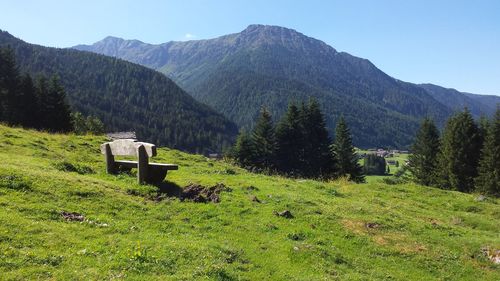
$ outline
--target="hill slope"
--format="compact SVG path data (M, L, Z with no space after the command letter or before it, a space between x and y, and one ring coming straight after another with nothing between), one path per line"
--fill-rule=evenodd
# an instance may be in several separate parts
M133 175L107 176L99 147L104 137L55 135L0 126L0 272L5 280L46 279L69 280L123 279L142 280L323 280L328 279L357 280L499 280L500 269L483 256L481 247L499 248L498 224L500 217L497 200L493 199L477 202L475 196L412 185L390 186L378 183L355 185L339 182L325 182L298 180L252 174L223 162L208 161L205 157L159 148L157 162L178 163L181 169L169 173L164 189L171 191L192 182L210 186L221 182L231 189L221 193L221 203L197 203L179 200L164 194L159 197L155 186L137 186ZM288 209L294 217L287 219L273 214Z
M33 74L58 75L67 91L69 101L73 108L84 113L98 116L105 124L108 130L136 130L140 139L158 144L197 152L218 151L232 142L237 131L236 126L221 115L205 105L195 100L164 75L150 69L118 59L69 49L49 48L26 43L5 32L0 31L0 47L11 46L15 51L21 70Z
M477 117L483 115L492 116L496 109L496 105L500 103L500 97L498 96L479 95L461 92L454 89L450 89L431 84L420 84L419 86L423 88L438 101L443 104L454 110L461 110L465 107L468 107L472 114Z
M440 124L451 112L450 108L438 102L419 86L397 80L385 74L368 61L336 50L323 42L306 36L294 30L274 26L252 25L242 32L208 40L181 42L170 42L158 45L151 45L135 40L125 40L113 37L109 37L91 46L80 45L75 48L122 58L156 69L166 74L196 98L214 107L241 126L250 126L262 105L267 105L279 118L290 100L300 101L312 96L316 97L322 105L327 116L327 123L331 130L340 114L344 114L353 131L355 144L359 146L405 146L410 143L421 118L428 115L434 117Z

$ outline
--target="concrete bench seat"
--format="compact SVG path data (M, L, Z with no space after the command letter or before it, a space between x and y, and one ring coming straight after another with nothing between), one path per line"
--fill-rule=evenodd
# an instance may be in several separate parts
M112 142L108 142L101 145L101 153L105 155L107 173L111 174L115 174L121 171L130 171L133 167L138 169L137 175L139 184L148 183L155 184L163 181L167 174L168 170L178 170L178 165L173 164L155 163L149 163L149 158L156 156L156 146L153 144L140 142L130 139L126 139L122 140L116 140ZM121 160L115 160L113 156L136 156L139 161Z

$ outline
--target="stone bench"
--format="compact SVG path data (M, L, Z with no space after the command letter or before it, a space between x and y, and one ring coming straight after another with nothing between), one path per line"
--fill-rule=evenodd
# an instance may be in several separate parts
M137 175L138 183L141 184L147 183L154 184L162 182L167 174L168 170L178 170L178 165L172 164L149 163L149 158L157 155L156 146L153 144L142 142L138 142L131 139L120 139L112 142L108 142L101 145L101 153L105 155L106 167L107 174L115 174L121 171L128 171L133 168L137 168L138 170ZM136 156L139 161L115 160L113 156Z

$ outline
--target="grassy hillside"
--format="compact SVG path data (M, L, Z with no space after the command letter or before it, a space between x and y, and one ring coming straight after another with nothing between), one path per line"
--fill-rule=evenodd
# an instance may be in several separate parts
M327 183L309 180L296 180L252 174L223 162L210 161L203 157L166 149L159 149L157 162L178 163L181 169L170 173L162 189L171 192L192 182L208 186L222 183L228 187L221 194L221 203L199 203L182 201L165 193L158 193L155 186L138 186L133 175L124 174L117 176L104 174L103 158L99 152L99 145L106 140L102 137L55 135L0 126L0 254L0 280L45 279L70 280L124 279L131 280L333 280L500 280L500 267L490 262L482 253L482 247L500 248L499 224L500 220L499 200L489 198L478 203L476 196L412 185L392 186L376 183L356 185L340 181ZM84 216L83 221L64 219L61 212L75 212ZM294 218L279 217L274 213L289 210Z

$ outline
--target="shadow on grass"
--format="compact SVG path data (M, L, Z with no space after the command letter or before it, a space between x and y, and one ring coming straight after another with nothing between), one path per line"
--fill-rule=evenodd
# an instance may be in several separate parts
M156 187L158 187L158 193L159 197L173 197L180 198L183 190L180 186L172 182L168 181L164 181L158 184L155 184Z

